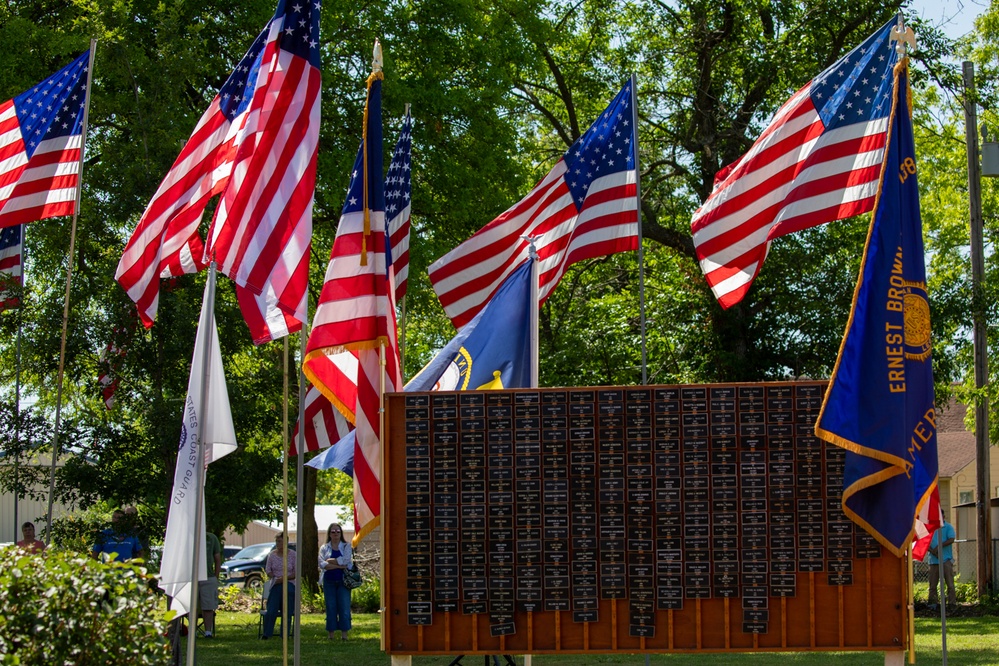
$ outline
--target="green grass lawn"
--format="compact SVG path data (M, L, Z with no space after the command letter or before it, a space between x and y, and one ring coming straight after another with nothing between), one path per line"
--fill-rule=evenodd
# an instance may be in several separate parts
M327 641L323 614L304 615L301 645L302 664L306 666L369 666L389 664L390 658L379 650L379 623L377 615L356 613L353 617L354 628L348 642ZM204 666L243 666L280 664L282 659L282 641L277 637L265 642L257 639L257 618L255 614L221 612L218 618L218 636L214 639L197 641L197 664ZM650 663L683 664L710 666L733 664L759 665L785 663L795 666L829 664L856 666L878 666L884 663L882 653L755 653L692 655L650 655ZM948 618L948 663L956 666L999 666L999 618L995 617ZM940 620L916 618L917 664L941 664ZM540 655L532 659L538 665L644 664L644 655L572 655L558 656ZM451 657L420 657L413 660L415 666L447 665ZM465 666L481 666L483 657L465 657ZM289 640L289 664L294 644Z

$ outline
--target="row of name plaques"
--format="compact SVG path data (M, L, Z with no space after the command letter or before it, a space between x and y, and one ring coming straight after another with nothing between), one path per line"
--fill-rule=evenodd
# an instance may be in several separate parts
M657 610L682 610L691 600L722 597L741 599L743 632L767 633L770 599L797 595L800 572L821 574L829 585L853 585L855 561L881 555L880 545L843 515L841 504L845 451L820 441L813 433L826 383L564 389L405 394L405 539L408 624L427 626L438 612L488 615L493 636L516 633L515 611L568 612L575 622L598 622L600 599L628 600L630 635L653 637Z

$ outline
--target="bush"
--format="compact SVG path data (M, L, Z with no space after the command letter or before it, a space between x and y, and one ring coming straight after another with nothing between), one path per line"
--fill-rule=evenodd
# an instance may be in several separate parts
M381 607L380 588L380 579L374 575L370 575L365 572L364 581L361 586L352 590L351 607L362 612L367 612L371 613L379 611Z
M52 664L83 666L114 664L118 666L170 664L169 646L165 637L167 619L157 605L156 596L148 589L146 573L140 566L128 563L95 561L69 553L55 551L33 556L15 547L0 548L0 561L5 562L0 572L0 663L7 665Z

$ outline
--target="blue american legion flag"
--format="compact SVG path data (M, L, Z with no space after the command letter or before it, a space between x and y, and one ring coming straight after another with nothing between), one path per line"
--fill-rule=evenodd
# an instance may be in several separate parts
M0 104L0 228L55 217L74 214L83 137L82 130L90 53L89 49L65 67L20 95Z
M595 121L526 197L477 232L463 243L430 266L429 277L442 305L456 327L462 328L481 310L507 277L528 258L528 243L524 236L535 237L539 263L539 301L544 302L560 281L568 266L579 261L638 248L636 129L633 124L634 90L629 81Z
M843 511L897 556L904 555L915 532L932 532L938 524L937 479L938 469L931 348L930 308L928 304L914 146L908 98L907 64L904 60L895 69L892 117L878 205L874 212L849 322L815 431L820 438L847 449L843 498Z
M22 258L24 225L18 225L0 229L0 312L20 305L20 287L22 283Z
M410 235L411 225L411 148L412 144L411 127L411 116L407 110L400 132L400 135L394 150L385 182L386 226L389 239L389 254L391 269L394 275L395 297L398 303L405 296L408 284Z
M879 182L891 104L892 72L898 57L889 36L896 23L894 19L799 90L780 109L748 152L716 175L713 191L690 222L694 245L703 272L720 306L727 308L742 300L759 272L771 241L788 233L867 212L873 208Z

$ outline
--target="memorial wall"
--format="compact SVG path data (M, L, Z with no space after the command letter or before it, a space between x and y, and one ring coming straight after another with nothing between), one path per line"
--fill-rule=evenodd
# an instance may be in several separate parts
M387 396L384 517L385 539L386 649L390 654L795 649L901 649L905 637L904 565L846 517L841 507L845 452L813 435L826 383L790 383L578 388L395 394Z

